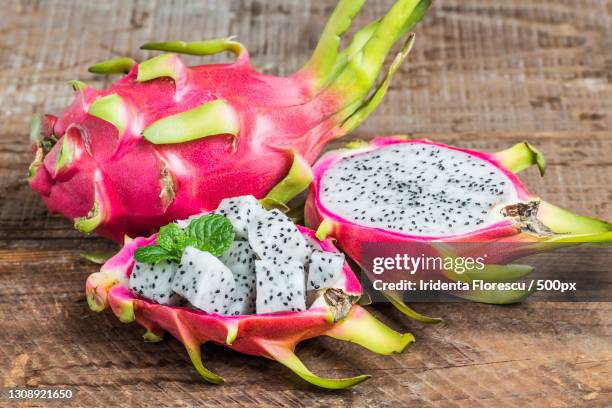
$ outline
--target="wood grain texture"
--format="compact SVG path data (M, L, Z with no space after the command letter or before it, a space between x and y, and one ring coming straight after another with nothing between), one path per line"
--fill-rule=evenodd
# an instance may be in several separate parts
M210 386L201 381L178 342L170 340L157 344L143 344L139 326L122 324L110 313L95 314L89 311L84 296L84 279L97 268L78 258L82 251L112 248L108 242L74 232L68 222L47 212L41 200L26 186L25 175L31 156L27 139L28 122L35 112L58 113L73 97L65 81L78 78L100 88L109 80L86 74L87 65L119 54L141 59L153 54L137 51L139 44L153 40L175 39L192 40L235 35L248 46L255 64L267 73L289 74L307 60L335 0L206 0L81 2L75 0L3 1L0 14L0 386L68 386L76 391L75 406L308 406L415 406L468 407L612 406L612 304L529 303L510 307L494 307L475 304L417 304L417 309L446 319L440 326L424 326L408 321L385 304L371 308L377 315L397 329L413 331L418 341L410 352L390 357L376 356L351 345L323 338L304 343L299 353L315 372L332 377L368 372L374 378L354 389L329 393L308 386L278 364L213 346L204 347L206 365L228 379L224 386ZM525 138L545 152L551 165L544 180L531 170L523 178L529 187L551 201L579 212L612 220L612 1L603 0L435 0L430 12L417 31L417 46L396 78L383 105L353 136L365 139L384 134L409 133L467 147L493 151ZM370 0L357 21L360 26L380 15L391 5L391 0ZM34 401L23 406L44 406ZM2 400L0 406L15 406Z

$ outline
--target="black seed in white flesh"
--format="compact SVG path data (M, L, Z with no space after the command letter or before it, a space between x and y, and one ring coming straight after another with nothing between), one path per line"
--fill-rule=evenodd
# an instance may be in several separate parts
M229 315L243 315L255 313L255 304L256 294L255 281L256 277L255 270L255 263L257 256L246 241L234 241L226 252L220 256L220 260L231 270L235 280L236 290L233 296L233 302L229 309Z
M342 272L345 260L344 253L326 252L318 250L314 250L311 256L311 260L308 269L307 283L306 287L308 291L326 288L335 288L344 289L344 276Z
M225 216L231 223L234 228L236 237L240 239L248 239L248 226L253 218L262 213L266 213L266 210L261 206L256 198L250 194L246 196L239 196L222 200L217 209L213 211L213 213Z
M179 266L175 263L167 261L163 261L154 265L145 263L135 262L132 272L129 279L129 287L132 292L142 297L161 304L171 305L175 305L179 304L181 297L173 292L171 283Z
M465 152L432 144L420 143L402 143L383 147L367 152L360 152L342 159L331 166L322 177L320 187L320 201L326 209L347 220L360 225L419 236L445 236L470 232L493 224L504 219L500 210L506 205L520 201L511 179L499 168L487 160Z
M276 209L262 213L254 217L248 227L249 242L251 246L260 259L273 261L277 263L296 262L304 266L311 251L311 250L304 237L299 231L294 223L284 214L278 210Z
M256 304L256 314L280 312L302 311L306 309L305 298L305 287L304 283L305 279L304 267L299 263L295 261L281 264L275 263L269 260L257 260L256 265L257 295Z
M209 313L228 314L232 302L232 298L236 290L233 274L220 260L208 252L199 250L193 247L186 247L181 260L181 266L178 270L172 283L172 289L185 298L195 307Z

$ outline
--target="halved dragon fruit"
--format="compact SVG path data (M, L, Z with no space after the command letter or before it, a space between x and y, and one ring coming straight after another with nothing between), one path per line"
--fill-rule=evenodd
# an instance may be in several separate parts
M271 258L258 259L247 241L236 240L218 259L206 251L186 247L169 289L166 284L167 293L155 299L148 297L146 293L130 289L139 287L134 281L143 279L140 264L135 261L137 251L161 244L157 235L127 241L119 253L105 263L99 271L88 278L86 287L88 302L92 310L101 311L109 306L122 322L136 321L147 329L146 341L159 341L166 330L184 344L195 367L205 380L215 383L221 382L222 378L204 368L201 361L200 345L208 341L226 345L235 350L249 354L262 356L279 361L307 381L324 388L346 388L370 377L366 375L342 379L325 379L315 375L307 369L294 353L296 344L306 339L322 335L357 343L377 353L386 354L400 352L414 341L412 334L399 334L380 322L355 303L361 295L361 284L342 257L333 257L326 268L337 279L316 280L325 285L306 301L305 284L307 278L302 261L272 259L284 254L281 248L286 248L287 252L295 251L295 232L317 252L308 268L338 252L330 240L318 240L313 230L293 226L294 230L288 231L289 218L275 212L267 212L261 208L262 213L273 214L275 221L271 229L280 228L284 235L274 233L275 241L267 241L276 248ZM188 299L191 307L179 307L159 302L177 292ZM153 277L149 276L147 283L152 283ZM153 273L161 266L155 265ZM253 285L253 276L258 284ZM256 310L252 309L256 300Z
M345 252L358 263L363 264L361 245L368 242L389 243L410 243L416 254L429 243L488 243L492 242L517 243L507 246L508 252L499 251L496 258L487 262L503 264L533 252L551 248L550 243L567 243L612 241L612 225L604 221L577 215L546 202L528 191L515 174L536 163L543 175L545 170L545 160L540 152L527 143L520 143L502 152L491 154L457 148L425 140L411 140L402 136L377 138L370 143L354 144L349 148L326 153L314 166L315 179L306 204L307 224L317 229L317 235L321 240L328 236L334 237ZM471 299L493 303L505 303L517 300L516 294L508 293L509 297L488 298L486 293L472 293ZM491 279L499 279L501 272L517 277L515 272L528 273L530 269L496 265ZM404 305L398 293L388 292L389 299L406 313L421 320L434 321L416 314Z
M90 72L106 74L125 73L125 77L103 90L96 90L79 81L71 81L76 93L75 101L58 117L47 115L33 121L31 131L32 146L35 154L28 176L30 186L39 193L51 211L60 213L74 222L76 228L86 233L95 232L120 242L126 233L130 236L148 235L170 222L216 208L222 198L248 194L282 204L310 183L309 167L327 142L346 134L359 125L380 103L398 66L406 57L413 42L411 34L378 86L379 74L391 49L424 15L432 0L398 0L386 15L357 32L348 46L341 50L341 37L366 0L340 0L325 29L310 61L294 75L286 78L275 77L255 72L243 45L231 39L220 39L187 43L182 41L145 44L142 49L170 52L139 63L129 58L117 58L90 67ZM230 64L215 64L187 67L176 54L209 55L227 51L236 54L237 60Z

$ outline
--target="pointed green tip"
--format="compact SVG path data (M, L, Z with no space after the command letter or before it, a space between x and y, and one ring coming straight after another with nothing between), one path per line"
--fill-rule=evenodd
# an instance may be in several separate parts
M440 318L431 317L421 314L417 312L411 308L402 300L400 295L395 293L382 291L383 294L398 311L410 318L416 321L427 324L438 324L444 320Z
M71 81L67 81L67 82L72 88L75 92L77 91L81 91L85 90L88 86L83 82L79 80L69 80Z
M161 333L157 334L150 330L147 330L147 331L143 336L144 341L148 343L155 343L159 342L163 340L163 330Z
M327 218L324 218L320 224L316 231L315 236L321 241L325 240L329 235L333 233L334 224L333 221Z
M471 270L461 274L455 274L456 280L468 282L471 282L475 280L481 280L487 282L514 282L528 275L534 271L536 268L530 265L512 264L504 265L486 264L483 270Z
M367 147L369 146L369 143L366 141L358 139L354 139L356 140L352 140L345 144L345 148L351 150L355 150Z
M273 209L277 209L285 214L292 210L291 209L291 208L286 205L285 203L281 202L269 197L264 197L263 199L259 200L260 204L267 210L269 211Z
M131 69L136 62L132 58L126 57L119 57L100 62L89 67L88 70L90 73L103 75L118 74L127 74Z
M371 377L368 375L361 375L354 377L337 379L323 378L316 375L309 370L292 350L286 346L263 341L261 344L271 358L276 360L291 370L300 377L306 381L312 384L325 389L344 389L358 384Z
M113 308L113 310L118 319L123 323L130 323L135 321L134 302L130 299L128 300L123 300L120 304Z
M205 381L214 384L219 384L224 382L224 378L211 371L204 367L202 363L201 358L200 345L190 346L192 345L185 344L185 346L192 363L197 371Z
M559 244L565 243L569 244L594 243L592 244L601 243L612 243L612 232L603 232L605 233L582 234L565 236L561 235L555 236L545 242Z
M237 336L238 332L238 323L234 321L232 321L227 324L227 328L226 343L227 345L231 345L235 340Z
M75 158L76 154L76 148L72 142L70 137L66 136L63 139L59 153L57 157L54 170L56 175L58 174L67 167L71 165Z
M262 200L263 204L268 203L286 204L295 197L307 189L314 177L312 170L308 162L296 151L292 151L293 157L293 163L285 178L278 183Z
M169 144L180 143L198 139L205 137L226 134L237 136L240 129L240 120L237 112L231 105L221 99L217 99L187 111L166 117L155 122L147 127L142 134L145 139L154 144Z
M539 150L529 143L525 141L517 144L503 151L493 154L493 158L497 160L500 164L513 173L518 173L535 164L537 166L541 176L544 176L547 164L543 154Z
M532 153L534 155L534 159L539 170L541 176L544 176L546 171L547 165L545 158L541 151L536 148L532 145L527 142L524 142L527 147Z
M565 234L569 235L582 236L581 239L585 239L589 235L605 233L612 231L612 224L592 217L578 215L545 201L540 201L537 216L538 220L557 234ZM566 236L567 240L572 237ZM560 239L565 237L556 237Z
M187 74L185 65L176 54L163 54L142 62L138 65L137 82L143 82L163 77L171 77L177 84L181 79L185 79Z
M105 263L109 259L115 255L118 251L91 251L87 252L80 253L81 258L95 264L101 265Z
M245 47L240 43L232 39L234 38L223 38L201 41L188 42L182 41L158 42L154 42L143 44L139 49L146 50L152 50L199 56L206 56L228 51L233 53L238 57L245 55L246 51Z
M92 232L102 223L103 219L103 215L100 210L100 206L98 202L94 202L94 206L87 215L87 216L75 218L74 221L74 227L78 230L84 233L88 234Z
M41 165L43 165L44 156L43 149L39 147L36 151L34 160L32 162L28 167L27 180L30 181L36 174Z
M90 106L88 112L91 115L106 121L114 125L117 129L120 136L125 132L128 120L128 110L126 105L122 98L117 94L109 94L94 101Z
M344 134L352 132L356 128L368 117L372 114L382 101L388 90L392 79L397 71L410 53L414 44L415 38L415 34L411 34L406 42L391 64L382 81L376 88L373 93L369 98L365 98L358 108L345 119L341 126Z
M30 130L29 134L30 138L30 142L33 144L38 142L39 141L41 125L41 115L37 115L32 118L30 125Z
M359 384L367 380L372 377L369 375L361 375L349 378L335 379L324 378L309 374L301 373L297 373L301 378L314 385L323 388L333 390L345 389Z

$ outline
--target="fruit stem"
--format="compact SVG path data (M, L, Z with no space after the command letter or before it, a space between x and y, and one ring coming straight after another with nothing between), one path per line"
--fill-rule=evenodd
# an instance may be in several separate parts
M592 217L578 215L553 205L542 200L539 205L537 216L538 220L557 234L588 235L595 235L612 231L612 224ZM581 242L590 242L588 239Z
M354 304L346 318L339 321L329 330L324 334L330 337L358 344L367 349L376 353L386 355L402 352L414 342L414 336L410 333L401 334L390 328L370 314L363 308Z

